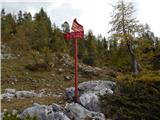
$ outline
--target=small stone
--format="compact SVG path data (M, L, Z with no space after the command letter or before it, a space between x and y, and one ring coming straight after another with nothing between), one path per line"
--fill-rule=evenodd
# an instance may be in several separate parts
M14 85L14 82L11 82L12 85Z
M50 84L46 84L47 88L48 87L52 86Z
M58 72L62 73L64 71L61 67L60 69L59 67Z
M72 80L72 77L70 76L64 76L64 80L67 81Z
M51 76L55 77L55 74L51 74Z

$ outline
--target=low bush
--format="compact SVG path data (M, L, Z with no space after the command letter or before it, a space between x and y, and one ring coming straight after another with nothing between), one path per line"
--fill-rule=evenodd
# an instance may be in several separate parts
M160 105L160 81L151 81L143 82L145 81L128 82L121 81L117 82L117 86L118 85L113 95L107 95L101 98L102 102L102 107L103 111L107 118L110 118L116 120L129 120L127 119L136 120L159 120L160 118L160 109L159 111Z

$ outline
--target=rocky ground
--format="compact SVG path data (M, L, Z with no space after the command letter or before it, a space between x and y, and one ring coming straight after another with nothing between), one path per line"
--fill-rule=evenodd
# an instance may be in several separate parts
M90 81L81 83L78 88L79 92L79 99L77 103L73 102L74 94L74 88L72 87L66 89L65 92L66 100L65 104L61 105L59 105L55 103L53 103L49 105L43 105L36 103L35 103L30 107L26 108L21 112L14 110L13 109L12 114L17 114L17 118L24 119L28 117L29 116L33 118L34 117L38 118L40 120L81 120L88 119L105 120L105 117L101 110L101 107L100 96L108 95L113 94L116 83L111 81L97 80L99 81ZM2 99L12 99L13 97L17 97L17 99L34 96L39 97L40 97L39 94L42 95L42 93L37 94L32 91L17 91L13 89L6 89L6 93L2 94ZM3 117L5 112L3 112L1 116L3 120ZM10 95L7 97L5 96ZM45 95L44 92L43 95Z
M1 88L1 99L2 103L1 110L4 114L5 111L13 112L14 114L18 112L19 115L26 116L23 111L32 110L36 111L38 107L43 109L39 112L45 111L54 105L61 106L64 111L56 111L52 110L53 114L48 116L47 112L43 114L48 119L52 116L63 115L63 114L67 117L64 119L72 119L72 117L76 118L74 113L66 113L66 111L70 111L70 109L76 109L72 111L82 111L79 116L84 118L87 117L94 117L91 115L96 114L95 117L98 116L102 119L105 116L102 114L98 114L102 111L100 109L99 96L107 93L112 94L113 92L111 84L114 83L107 81L106 86L95 80L103 79L101 80L110 80L114 81L116 77L119 73L107 68L94 67L83 64L79 61L79 83L81 83L79 87L80 95L78 103L73 103L74 89L70 86L74 86L74 59L67 54L57 53L52 54L52 61L50 70L41 70L33 71L27 68L26 66L33 64L33 58L31 58L30 54L22 53L21 52L17 53L9 53L9 47L6 51L6 46L2 46L4 50L1 55L2 57L2 64L1 69L2 67ZM97 88L93 88L96 86L97 84ZM101 85L102 89L99 89ZM88 82L90 80L94 81Z
M28 69L28 65L33 65L34 62L29 53L28 54L19 52L20 53L9 53L9 48L5 46L1 46L6 50L2 50L1 59L2 57L1 72L2 76L1 77L1 117L3 118L6 113L8 114L6 119L11 120L28 119L28 116L35 117L41 120L74 120L88 120L92 119L99 120L110 119L108 120L115 119L119 120L128 119L138 119L151 120L149 119L158 120L160 117L160 110L159 112L160 102L159 77L155 77L152 82L153 76L152 72L150 75L152 77L143 77L144 81L133 82L131 78L120 73L112 69L106 67L102 67L102 68L90 66L83 64L79 61L79 75L78 73L79 81L79 94L80 94L78 102L74 103L73 99L74 93L74 59L67 54L57 53L52 54L52 59L51 66L50 70L42 70L41 66L37 69ZM160 75L158 71L154 72L157 76ZM117 78L122 81L116 81ZM10 117L14 115L14 119ZM120 79L121 75L123 77Z

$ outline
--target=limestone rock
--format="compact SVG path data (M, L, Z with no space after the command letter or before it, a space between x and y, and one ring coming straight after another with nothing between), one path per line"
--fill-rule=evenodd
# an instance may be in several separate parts
M7 88L5 89L5 93L15 94L16 90L15 89Z
M86 108L89 110L97 112L101 112L100 105L101 104L99 98L101 96L108 94L113 94L113 90L115 85L115 82L110 81L98 80L96 81L91 81L80 83L78 87L79 93L79 97L80 95L79 100L80 104L81 104ZM71 88L67 88L65 92L66 96L68 100L73 100L74 96L74 91L75 91L74 87L69 87Z
M11 99L15 97L15 94L8 93L4 93L2 94L1 95L1 99Z
M79 104L77 103L72 103L68 105L67 110L67 114L70 119L79 120L83 120L88 117L92 118L94 120L94 119L97 120L105 120L104 114L96 112L93 112L86 109Z
M52 105L52 109L54 112L63 111L64 111L64 108L60 105L53 103Z
M48 115L47 120L71 120L62 112L53 112L53 113Z
M88 93L85 93L81 95L79 99L81 104L84 106L85 106L85 108L91 111L100 112L101 110L100 105L99 96L98 96L94 93L90 93L92 92Z
M19 98L26 97L24 98L35 97L36 95L37 94L33 92L35 91L16 91L15 95L16 95L17 98Z
M70 120L64 113L57 110L57 112L54 112L53 110L53 106L55 109L55 106L51 105L50 106L37 104L38 103L34 103L33 106L26 109L20 114L20 118L23 119L24 119L28 116L33 117L37 117L38 119L39 120ZM56 107L58 106L57 104Z

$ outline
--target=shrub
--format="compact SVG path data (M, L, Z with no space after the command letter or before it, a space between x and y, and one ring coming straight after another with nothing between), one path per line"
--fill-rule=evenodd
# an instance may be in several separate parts
M51 51L48 47L44 47L41 51L32 50L30 56L31 54L31 58L33 61L33 63L26 66L26 68L32 71L36 71L47 70L51 70L52 66L52 56Z
M107 118L110 118L116 120L132 119L133 120L137 119L149 120L159 120L160 118L160 110L159 112L160 104L160 97L159 99L160 93L160 81L151 81L143 82L145 81L128 82L120 81L116 83L118 85L116 90L114 94L109 96L107 95L101 98L102 104L102 109Z

